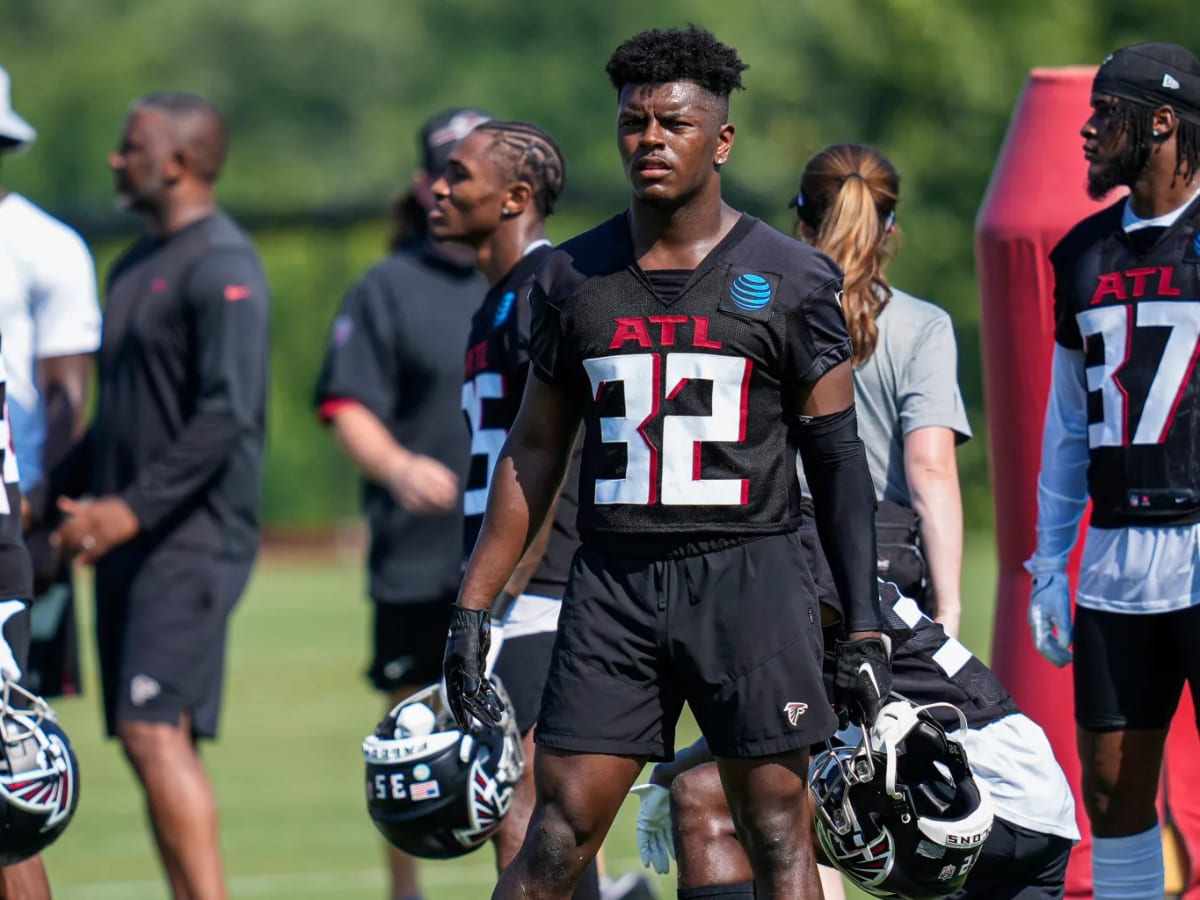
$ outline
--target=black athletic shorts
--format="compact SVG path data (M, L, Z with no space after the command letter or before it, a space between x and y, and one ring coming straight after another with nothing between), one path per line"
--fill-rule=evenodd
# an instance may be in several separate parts
M698 555L652 560L581 547L573 561L536 734L536 742L555 749L666 759L673 758L676 722L686 701L715 755L726 757L758 757L806 747L832 735L836 722L820 677L823 643L815 591L796 532L763 537Z
M133 721L178 724L185 713L190 714L192 735L212 739L217 733L221 703L228 618L246 586L254 559L217 558L205 551L161 547L139 558L117 552L102 560L96 569L96 626L106 725L109 736L114 736L120 723Z
M442 662L449 626L451 605L455 599L455 594L447 594L427 601L396 603L373 601L374 613L372 628L372 658L366 674L371 683L377 690L390 694L407 689L419 689L442 679Z
M1191 686L1195 704L1200 702L1200 607L1159 614L1119 614L1077 607L1074 625L1074 681L1076 722L1086 730L1100 732L1134 729L1167 729L1177 709L1185 679ZM1200 706L1196 716L1200 722Z
M523 737L537 723L556 636L555 632L543 632L506 639L500 649L493 670L502 682L515 710L518 727Z
M1064 896L1066 871L1073 842L1066 838L1035 831L995 818L991 832L981 848L980 855L963 888L951 895L947 900L1059 900Z

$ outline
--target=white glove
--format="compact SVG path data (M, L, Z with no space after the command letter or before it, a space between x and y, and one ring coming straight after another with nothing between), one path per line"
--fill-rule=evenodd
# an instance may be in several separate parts
M5 677L14 682L19 680L22 675L22 671L16 660L8 643L3 634L3 629L10 618L27 610L27 605L19 600L7 600L0 603L0 675Z
M671 832L670 807L670 790L657 784L645 783L631 788L630 793L639 797L640 805L636 825L638 851L643 864L661 875L668 875L670 868L669 854L674 859L675 853Z
M1058 571L1034 573L1028 617L1036 649L1051 663L1059 668L1072 661L1071 647L1073 639L1069 583L1065 572Z

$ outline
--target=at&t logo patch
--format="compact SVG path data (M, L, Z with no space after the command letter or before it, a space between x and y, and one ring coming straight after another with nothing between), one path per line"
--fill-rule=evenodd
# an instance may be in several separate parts
M730 271L725 290L718 305L721 310L738 316L766 320L770 318L770 308L779 288L780 277L774 274L735 268Z

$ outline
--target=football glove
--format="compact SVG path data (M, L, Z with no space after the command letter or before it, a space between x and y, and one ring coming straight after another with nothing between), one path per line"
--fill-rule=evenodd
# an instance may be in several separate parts
M1061 571L1034 573L1028 618L1036 649L1055 667L1063 667L1072 660L1073 631L1069 584L1066 574Z
M637 844L640 857L644 865L661 875L669 874L670 859L676 857L671 832L670 805L670 792L668 788L648 782L631 788L630 793L638 797L640 802L636 825Z
M490 613L486 610L469 610L454 603L451 612L451 621L444 655L443 668L448 703L455 720L464 735L477 730L472 719L478 720L485 728L499 726L504 714L504 706L486 675L486 661L490 644Z
M885 636L836 642L836 665L833 689L834 706L837 710L841 727L851 722L870 728L891 691L892 679L890 656L890 640Z

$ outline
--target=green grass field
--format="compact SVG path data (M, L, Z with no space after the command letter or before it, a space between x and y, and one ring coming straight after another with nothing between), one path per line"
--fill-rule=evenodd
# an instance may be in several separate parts
M369 611L358 566L263 561L233 621L222 740L205 750L222 812L222 844L233 898L383 898L386 891L381 846L364 808L360 741L379 719L383 707L361 676L367 645ZM81 804L70 829L45 855L57 900L141 900L168 896L144 819L139 793L115 744L103 740L90 629L90 590L83 604L85 696L58 702L56 709L73 742L81 764ZM986 658L990 645L995 566L991 535L970 535L964 575L964 640ZM490 849L458 860L425 864L423 875L429 900L487 897L494 879ZM630 798L613 828L606 846L610 873L640 867L634 839L636 801ZM660 878L660 896L674 898L674 878ZM680 741L691 741L696 733L691 721L681 724Z

